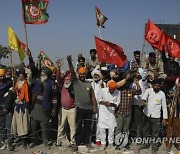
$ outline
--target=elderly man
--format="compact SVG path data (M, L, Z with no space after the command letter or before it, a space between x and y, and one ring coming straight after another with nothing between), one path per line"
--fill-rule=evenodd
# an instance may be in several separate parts
M75 109L74 96L74 92L71 80L71 75L68 69L65 74L62 78L60 74L60 69L62 65L62 61L60 60L57 61L58 70L56 75L57 77L58 82L60 89L60 96L61 108L59 111L59 120L58 127L57 142L57 146L60 146L64 143L62 142L64 129L66 122L67 121L68 121L70 129L70 145L74 144L75 125Z
M95 96L90 82L86 81L87 69L84 67L79 68L78 72L79 78L79 80L77 77L75 73L74 68L72 64L72 60L70 55L66 57L68 58L67 59L69 67L72 77L72 82L74 90L75 95L76 113L76 121L77 127L75 135L75 138L76 146L79 146L82 142L88 147L90 147L90 143L91 143L90 139L91 135L91 131L92 115L96 113L97 111L97 106ZM82 140L82 126L84 123L84 134L83 139L85 140ZM77 150L77 147L75 147L74 150Z
M57 88L54 87L51 77L52 73L51 69L47 67L43 67L40 76L40 78L37 78L32 92L33 94L32 102L34 106L31 112L31 125L32 131L34 134L34 136L32 137L36 137L36 133L38 128L38 125L40 125L42 131L42 135L43 143L45 146L45 147L50 148L48 144L48 138L49 140L48 131L49 127L50 129L49 123L51 116L55 116L57 108ZM34 138L34 141L32 145L30 146L34 146L35 142L36 139Z
M106 146L106 129L108 129L108 138L109 146L108 144L109 149L111 149L113 148L114 136L114 130L116 126L116 119L114 115L114 112L120 102L120 94L119 90L116 89L118 85L117 84L115 81L111 80L107 82L107 88L103 88L101 91L99 99L99 113L98 124L98 128L99 132L97 137L100 138L102 146L101 145L100 150L105 150Z

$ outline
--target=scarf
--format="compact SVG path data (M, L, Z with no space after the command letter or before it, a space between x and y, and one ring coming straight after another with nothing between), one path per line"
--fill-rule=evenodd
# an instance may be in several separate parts
M27 81L24 81L24 82L19 90L18 80L15 85L15 89L17 96L20 101L26 101L24 102L29 103L29 94L28 85Z
M50 105L49 98L51 90L51 79L49 78L46 83L45 86L44 90L43 91L43 108L47 110L50 109ZM42 89L41 82L40 84L40 79L37 79L35 83L35 85L33 89L33 93L38 94Z

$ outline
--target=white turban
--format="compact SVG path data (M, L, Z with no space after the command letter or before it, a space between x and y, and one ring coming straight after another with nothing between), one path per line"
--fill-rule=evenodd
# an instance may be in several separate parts
M95 74L99 75L101 79L102 77L102 73L98 70L93 70L91 73L92 78L94 75Z

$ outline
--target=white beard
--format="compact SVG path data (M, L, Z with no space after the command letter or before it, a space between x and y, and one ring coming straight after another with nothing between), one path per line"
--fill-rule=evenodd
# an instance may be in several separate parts
M22 89L21 88L25 81L21 81L19 80L18 79L17 84L18 89Z
M47 80L47 76L45 75L43 76L42 77L41 75L40 80L43 85Z
M70 88L69 87L71 84L71 82L67 83L64 83L64 87L66 88Z

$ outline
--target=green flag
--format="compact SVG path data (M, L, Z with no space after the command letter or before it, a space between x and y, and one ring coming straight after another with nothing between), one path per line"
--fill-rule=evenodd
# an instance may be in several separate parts
M22 7L24 23L27 24L43 24L47 22L48 20L47 8L49 1L47 0L22 0Z
M96 11L96 17L98 28L100 26L104 28L105 28L104 24L106 21L107 19L108 21L108 18L102 14L102 13L98 7L97 6L95 7Z

